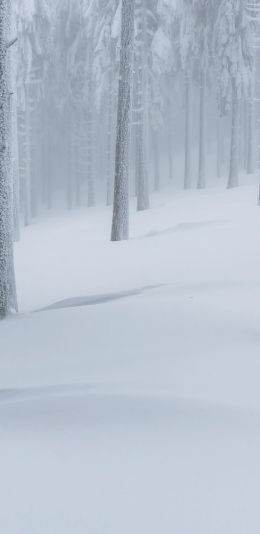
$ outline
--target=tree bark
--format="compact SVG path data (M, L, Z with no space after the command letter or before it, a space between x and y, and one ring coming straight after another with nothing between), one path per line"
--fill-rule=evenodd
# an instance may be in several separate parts
M67 159L67 206L68 210L71 210L73 206L73 182L72 178L73 174L73 148L72 115L71 109L68 109L67 118L68 122L67 123L67 134L66 138L67 144L67 155L66 153Z
M201 72L200 93L200 122L199 145L199 168L198 183L197 185L198 189L202 189L206 187L205 166L205 159L206 137L206 73L203 68Z
M222 123L222 119L219 113L218 112L217 125L217 178L220 179L222 175L223 159L223 140Z
M187 73L185 83L185 164L184 185L184 189L191 189L191 77Z
M169 181L173 181L173 137L172 133L173 119L172 104L169 98L166 107L166 115L165 119L166 123L166 130L165 128L167 140L166 141L168 156L168 175Z
M95 193L94 170L94 115L93 111L94 105L94 98L93 75L93 62L94 58L93 47L93 30L89 42L89 48L88 61L89 65L88 84L88 95L87 118L87 199L88 207L93 207L95 203Z
M73 124L73 136L72 140L73 160L74 187L75 189L75 202L77 207L80 207L81 203L81 184L80 161L80 118L79 118L76 110L74 110L74 114L72 118Z
M132 58L134 35L134 16L135 8L133 0L122 0L121 46L120 55L120 68L118 98L117 128L115 168L114 202L111 241L116 241L128 239L129 233L129 150L130 128L131 91L132 87Z
M31 219L31 119L30 96L30 87L28 83L26 83L25 92L25 147L25 162L26 168L24 177L26 182L23 185L23 200L24 218L24 222L25 226L29 226Z
M10 106L10 136L9 143L10 147L11 169L12 193L13 215L13 237L14 241L20 241L20 187L19 164L18 128L17 111L17 91L16 87L17 73L17 46L10 47L8 62L9 66L9 82L11 91ZM9 8L10 24L11 36L16 35L16 29L15 18L11 8L10 1L8 8Z
M244 103L244 114L243 112L244 120L244 150L243 157L244 155L243 167L246 171L247 167L248 159L248 133L249 135L248 128L248 103L246 100Z
M232 79L232 107L231 130L231 136L230 159L230 168L229 173L228 188L233 188L238 186L238 140L239 118L239 103L237 90L235 81L236 80Z
M152 130L152 144L153 150L154 170L154 188L156 192L160 189L160 179L159 160L159 152L158 139L158 135L156 130Z
M112 205L113 199L113 181L112 158L112 151L113 129L113 81L112 76L113 78L113 72L111 67L108 76L108 96L107 109L108 119L107 129L108 127L107 134L107 148L106 167L107 189L107 197L106 202L108 206Z
M247 160L247 173L249 174L253 174L254 172L254 137L253 133L254 133L253 127L254 105L254 99L252 83L251 81L250 95L250 99L248 105L248 139Z
M8 144L9 138L9 132L10 110L9 105L10 93L8 85L7 49L6 46L7 41L8 13L8 0L0 0L0 319L5 318L9 313L17 308L13 258L11 194L12 186L10 176L10 163L9 158L10 152Z
M149 187L147 161L147 115L146 111L147 101L147 69L146 24L146 9L144 4L144 0L135 0L136 4L137 22L137 26L140 30L136 47L137 65L136 87L137 105L136 147L136 170L137 174L136 178L137 190L137 210L142 211L149 208Z

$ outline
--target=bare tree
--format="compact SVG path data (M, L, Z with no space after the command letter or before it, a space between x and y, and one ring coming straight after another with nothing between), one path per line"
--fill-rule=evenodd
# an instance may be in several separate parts
M115 170L114 201L111 240L116 241L128 239L129 231L129 150L130 128L131 95L132 91L132 64L134 33L134 14L135 10L133 0L122 0L121 44L120 55L120 65L117 118L117 134L116 147Z
M16 309L16 295L13 260L13 252L12 211L11 207L12 203L12 189L10 167L9 133L10 131L10 100L11 96L8 86L8 66L7 55L8 49L12 42L8 43L8 28L9 4L8 0L0 0L0 318L2 319L7 316L9 312Z

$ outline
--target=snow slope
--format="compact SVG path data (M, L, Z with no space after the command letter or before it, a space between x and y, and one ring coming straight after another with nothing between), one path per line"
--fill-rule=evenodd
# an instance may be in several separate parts
M61 214L39 221L24 231L22 241L15 248L21 315L0 324L0 460L1 474L0 497L0 527L3 534L216 534L259 534L260 436L260 337L259 316L260 284L259 209L256 205L257 188L253 185L234 190L212 189L204 192L164 193L154 196L151 210L146 213L131 213L132 238L129 242L109 243L111 210L101 208L65 215Z

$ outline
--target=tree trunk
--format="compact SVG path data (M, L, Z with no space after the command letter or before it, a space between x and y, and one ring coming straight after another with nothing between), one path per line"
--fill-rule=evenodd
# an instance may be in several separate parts
M112 232L111 237L112 241L116 241L128 239L129 231L129 150L130 128L131 93L132 79L132 56L134 36L134 16L135 8L133 0L122 0L121 46L120 55L120 69L118 99L117 126L116 154L115 163L114 205L113 210Z
M13 102L12 107L11 113L12 117L11 138L13 143L12 158L12 164L13 186L13 218L14 240L19 242L20 238L20 192L19 169L19 161L18 138L17 120L16 107L16 97Z
M90 102L89 105L87 115L87 173L87 199L88 207L94 206L95 200L94 178L93 169L93 155L94 145L93 141L94 135L93 126L93 110L92 105Z
M107 107L108 107L107 111L108 115L107 136L107 151L106 166L107 188L107 197L106 202L108 206L112 205L113 199L113 181L112 158L112 151L113 129L113 72L111 67L108 76L108 102Z
M137 174L136 178L137 188L137 210L142 211L149 208L149 186L148 179L147 156L147 123L146 125L147 117L146 111L147 99L147 69L146 26L146 10L144 4L144 0L135 0L136 4L137 26L140 30L136 47L137 65L136 87L137 105L136 147L136 170Z
M25 147L25 163L26 167L25 174L25 182L23 185L23 200L24 218L24 222L25 226L29 226L31 219L31 123L30 94L30 87L28 83L26 83L25 92Z
M185 90L185 167L184 184L184 188L187 189L191 188L191 79L189 74L187 74L185 84L186 85Z
M222 175L223 157L223 140L222 123L222 119L220 115L221 114L218 114L217 123L217 178L220 179Z
M251 81L250 94L250 100L248 104L248 139L247 160L247 173L249 174L253 174L254 172L254 130L253 126L254 108L254 99L252 83Z
M243 112L244 118L244 154L243 168L246 169L247 169L248 157L248 144L249 146L248 139L248 103L246 100L244 103L244 114Z
M50 123L51 119L47 115L46 120L47 123L46 128L47 126L46 134L49 136L46 140L45 148L46 160L46 173L45 177L47 193L47 207L50 211L53 205L53 170L52 153L52 149L51 134L52 128Z
M26 145L25 124L25 112L22 108L18 109L17 117L18 125L18 140L19 162L19 166L20 188L20 212L24 212L24 189L26 178L25 180L26 172L26 153L25 149Z
M33 218L38 216L38 211L39 189L39 172L38 163L39 163L37 147L39 136L38 138L39 130L39 105L37 105L35 96L33 93L31 101L31 214ZM35 92L36 85L34 85L34 90Z
M243 103L242 101L239 105L239 128L238 141L239 153L238 162L239 168L243 169L244 163L244 147L243 145L244 141L243 122L244 119L243 114Z
M165 116L166 124L166 134L167 138L166 140L168 155L168 173L169 181L172 181L173 177L173 137L172 133L173 117L172 106L171 101L168 100L168 102L166 108L166 118Z
M0 318L3 319L13 310L17 308L15 281L14 275L13 252L12 229L11 195L10 164L9 157L10 151L8 146L9 126L10 117L9 108L9 98L10 98L8 86L7 50L6 46L8 36L7 32L8 24L8 0L0 0Z
M88 96L87 119L87 199L88 207L93 207L95 203L95 194L94 171L94 115L93 111L94 105L94 98L93 75L93 63L94 59L93 48L93 30L90 38L88 60L89 64L88 85Z
M41 145L41 177L42 201L43 205L50 209L52 208L52 183L51 160L51 142L50 138L51 134L50 119L51 116L50 107L47 102L47 98L45 97L41 104L41 122L42 126ZM66 141L66 135L65 138Z
M71 210L73 206L73 182L72 178L73 174L73 151L72 144L73 146L72 119L72 114L70 109L68 109L68 113L67 134L67 155L66 153L67 159L67 206L68 210Z
M138 128L139 132L137 138L137 151L136 155L137 163L137 210L141 211L149 209L149 194L148 175L148 171L146 163L145 164L146 158L145 142L144 138L145 134L144 131L144 127Z
M168 177L169 175L169 181L172 181L173 179L173 148L172 137L170 134L168 137L168 158L169 168L169 172Z
M158 139L158 135L156 130L152 130L152 142L153 150L154 170L154 188L157 192L160 188L160 179L159 160L159 152Z
M205 159L206 137L206 73L203 68L201 72L200 95L200 122L199 145L199 168L198 183L197 185L198 189L202 189L206 187L205 170Z
M238 186L238 140L239 118L239 103L237 91L236 84L234 79L232 79L232 107L231 130L231 136L230 159L230 166L229 175L228 188L233 188Z
M74 116L72 117L73 123L73 138L72 142L73 158L73 162L74 166L73 171L75 179L75 198L76 206L80 208L81 202L81 184L80 161L80 119L76 111L74 109Z
M10 149L11 171L11 180L13 185L12 189L13 219L13 238L16 242L20 240L20 188L19 165L18 127L17 116L17 91L16 87L17 77L17 47L15 46L10 48L8 61L9 71L9 81L11 93L10 102L10 136L9 141ZM8 7L9 11L11 36L16 35L16 27L14 14L11 8L10 1Z

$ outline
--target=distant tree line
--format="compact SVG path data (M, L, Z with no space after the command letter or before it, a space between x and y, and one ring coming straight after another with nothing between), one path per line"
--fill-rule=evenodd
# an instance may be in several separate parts
M259 0L248 2L241 0L77 0L0 0L0 122L1 148L0 171L0 317L16 307L12 241L20 236L20 224L27 225L38 215L63 203L69 211L75 207L92 207L99 201L113 206L112 241L127 239L129 234L129 197L135 197L138 211L149 209L151 191L158 190L168 182L185 189L195 186L199 189L205 188L212 179L226 176L228 188L239 186L239 170L254 173L256 163L256 124L254 111L256 58L254 51L255 38L258 33ZM14 38L12 48L5 45Z

